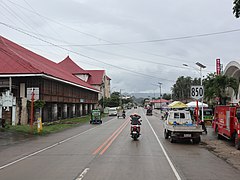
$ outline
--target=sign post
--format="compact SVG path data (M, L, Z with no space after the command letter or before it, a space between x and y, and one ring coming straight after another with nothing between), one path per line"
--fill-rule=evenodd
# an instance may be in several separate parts
M197 104L196 109L196 119L198 125L198 108L199 110L198 105L198 100L202 98L203 98L204 94L204 90L203 86L191 86L191 88L190 92L191 98L196 99L196 106ZM202 113L202 118L203 116L203 111ZM202 105L203 107L203 104Z
M39 88L37 87L30 87L32 88L27 88L27 99L31 101L31 109L30 124L31 130L33 133L33 128L34 112L34 101L40 100L39 99ZM41 123L41 118L38 121L38 123ZM37 126L41 128L41 125L39 125ZM41 114L39 115L41 116Z

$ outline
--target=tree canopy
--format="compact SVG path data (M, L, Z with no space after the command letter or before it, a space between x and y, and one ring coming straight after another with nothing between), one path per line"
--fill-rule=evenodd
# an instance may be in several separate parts
M237 19L238 18L240 17L240 0L234 0L233 4L234 4L233 9L233 13Z
M229 96L227 93L226 89L228 88L232 88L233 92L237 97L238 93L239 81L236 79L232 77L229 77L225 75L221 75L209 74L205 80L204 78L203 85L204 83L205 94L204 96L206 100L210 103L214 102L215 100L215 98L219 98L220 104L221 104L225 105Z
M188 77L180 76L177 80L175 84L173 85L172 90L172 98L173 100L188 101L186 100L190 98L190 89L192 85L200 85L200 78L196 78L192 79L191 77L187 76Z

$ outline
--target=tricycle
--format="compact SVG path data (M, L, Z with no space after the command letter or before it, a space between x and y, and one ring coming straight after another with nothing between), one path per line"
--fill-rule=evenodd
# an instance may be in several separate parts
M125 111L124 109L118 109L117 112L117 116L118 118L121 117L125 119L126 116Z
M101 114L100 110L93 110L92 109L91 114L90 124L102 124Z

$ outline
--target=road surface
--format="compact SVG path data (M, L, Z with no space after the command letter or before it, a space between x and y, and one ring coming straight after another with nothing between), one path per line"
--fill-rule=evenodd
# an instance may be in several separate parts
M24 179L39 180L128 180L132 179L145 180L153 180L157 179L172 180L181 180L190 179L194 180L211 179L221 180L230 179L238 179L240 175L238 171L221 159L220 159L204 148L199 145L194 145L188 142L182 142L173 144L163 138L163 123L155 111L153 116L145 116L145 110L140 108L127 111L127 118L123 119L114 117L110 117L105 120L102 125L93 125L87 124L55 134L44 137L34 138L34 139L0 149L0 179L7 180L11 180L16 179L20 180ZM130 137L130 131L129 114L136 112L142 116L141 136L138 141L133 141Z

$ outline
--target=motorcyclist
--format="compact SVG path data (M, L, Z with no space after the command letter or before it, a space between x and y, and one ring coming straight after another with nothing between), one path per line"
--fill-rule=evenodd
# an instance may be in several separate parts
M132 115L130 115L131 119L131 124L134 125L141 125L141 124L140 120L141 116L135 113Z

